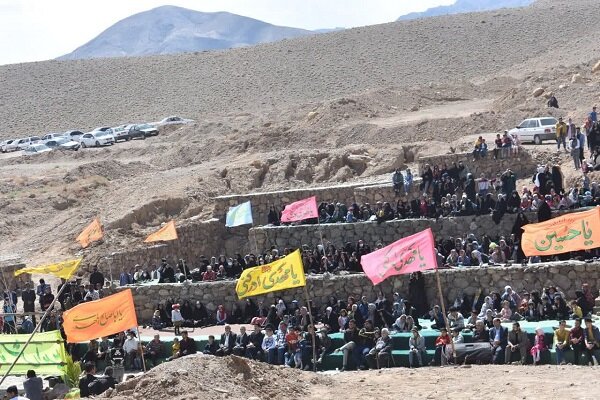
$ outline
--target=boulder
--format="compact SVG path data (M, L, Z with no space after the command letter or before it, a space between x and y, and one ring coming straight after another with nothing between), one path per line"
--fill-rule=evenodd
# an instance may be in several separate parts
M534 97L538 97L542 95L544 93L545 89L541 87L539 87L535 89L532 94Z

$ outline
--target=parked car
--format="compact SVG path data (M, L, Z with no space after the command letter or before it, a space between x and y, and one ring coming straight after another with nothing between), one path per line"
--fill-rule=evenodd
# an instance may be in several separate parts
M41 140L45 143L49 140L52 140L58 138L64 137L65 134L63 133L50 133L43 136L42 136Z
M116 144L119 140L123 140L127 141L130 140L128 129L129 125L121 125L121 126L110 128L112 129L112 133L114 137Z
M24 155L32 155L39 154L52 151L52 149L44 144L40 143L39 143L28 146L24 150Z
M82 131L76 130L72 130L64 133L64 136L69 138L74 141L79 142L84 133Z
M85 133L81 138L80 143L83 148L96 146L97 147L105 145L112 145L115 143L114 136L109 133L101 131L92 131L94 132Z
M186 119L176 116L169 116L158 122L154 124L160 126L166 125L181 124L185 124L190 123L195 121L191 119Z
M149 124L140 124L136 125L131 125L129 129L129 134L130 138L134 138L139 137L144 139L151 136L157 136L159 133L158 129L154 126Z
M508 134L516 134L521 143L528 142L532 142L538 145L541 144L545 140L556 140L556 129L557 119L553 117L542 117L540 118L530 118L523 121L515 128L510 130Z
M54 139L49 140L45 143L47 147L56 150L72 150L77 151L81 147L80 143L65 137L58 137Z
M5 153L12 150L9 150L8 147L16 140L14 139L11 139L7 140L0 142L0 152Z
M38 143L41 139L37 136L32 136L30 137L22 138L18 140L16 146L18 150L24 150L25 148Z
M20 139L14 139L11 141L6 143L3 147L4 152L8 152L15 151L19 150L18 145Z
M112 134L113 132L112 128L110 127L97 127L91 132L106 132Z

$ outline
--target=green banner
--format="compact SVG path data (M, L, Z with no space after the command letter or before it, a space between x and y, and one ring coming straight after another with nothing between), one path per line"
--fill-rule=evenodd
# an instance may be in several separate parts
M63 340L59 331L52 331L50 332L38 333L34 335L33 339L27 347L11 372L11 375L25 375L28 370L35 370L38 375L63 375L66 356L66 352ZM20 352L30 335L26 334L8 334L6 335L0 335L0 374L4 374Z

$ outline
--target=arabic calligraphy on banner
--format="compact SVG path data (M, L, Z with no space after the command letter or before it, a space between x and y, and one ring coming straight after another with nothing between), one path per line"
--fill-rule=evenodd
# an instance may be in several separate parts
M559 254L574 251L590 249L600 246L600 208L597 207L591 210L563 215L541 223L525 225L523 228L524 232L522 238L522 247L523 251L526 256L538 256Z
M51 331L36 334L19 359L10 373L18 376L26 374L28 370L34 370L40 375L60 375L64 374L64 366L66 362L66 353L62 338L59 331ZM30 336L29 334L15 334L13 335L0 335L0 373L4 374L20 352Z
M297 287L305 286L306 284L303 265L299 249L289 255L272 263L244 270L236 285L236 290L237 294L240 299L261 294Z
M74 307L63 314L63 326L69 343L81 342L117 333L137 326L137 319L131 289L127 289L118 293L99 300L83 303Z
M74 260L64 261L58 263L32 267L26 267L15 271L14 273L15 277L24 273L35 274L49 274L65 279L69 279L74 273L82 262L82 259L76 259Z
M437 268L437 262L432 231L429 227L428 229L418 233L399 240L381 249L361 257L361 265L366 274L375 286L391 276Z

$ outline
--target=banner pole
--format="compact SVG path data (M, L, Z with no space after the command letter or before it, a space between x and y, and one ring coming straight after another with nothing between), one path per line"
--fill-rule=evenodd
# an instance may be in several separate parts
M144 372L147 372L146 363L145 364L144 348L142 344L142 341L141 336L139 330L139 326L136 326L136 329L137 335L139 339L139 344L141 351L140 350Z
M62 294L66 287L71 285L67 285L66 279L61 288L53 300L32 332L17 356L12 363L0 381L0 386L3 383L25 351L25 348L29 345L37 331L40 329L43 322L47 317L53 309L58 299Z
M311 305L307 288L306 284L304 287L304 292L307 304L308 311L309 315L309 319L310 323L313 327L311 335L312 336L313 362L313 371L316 372L317 368L316 345L316 327L314 323L312 312Z
M439 271L439 267L438 269L436 265L435 272L440 301L446 329L448 334L451 336L449 328L449 325L447 317L445 303L443 294L442 289L440 276ZM454 343L452 339L452 337L450 343L451 346L453 357L456 358L456 353Z
M323 248L323 256L326 256L326 249L324 245L322 230L322 229L319 217L317 217L318 223L318 227L320 235L320 238L321 244ZM321 263L321 260L319 260L319 263Z

